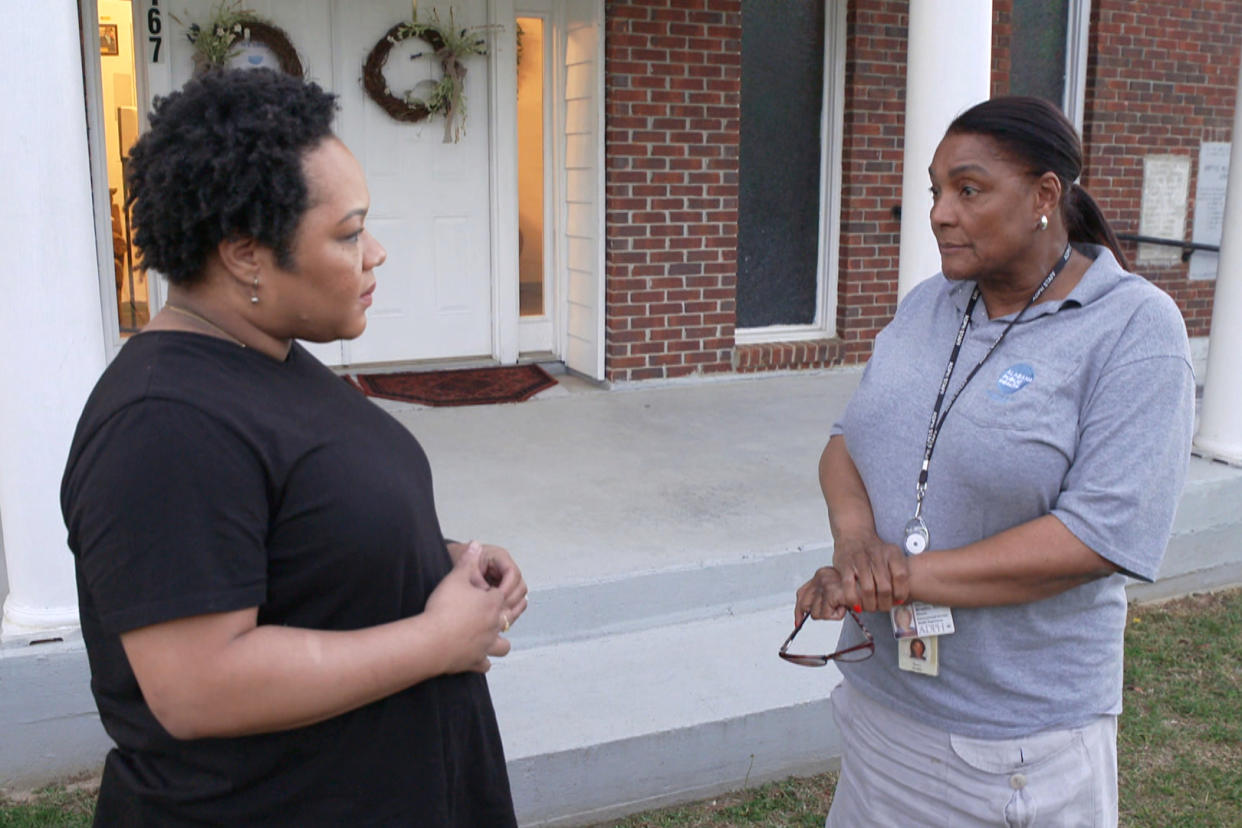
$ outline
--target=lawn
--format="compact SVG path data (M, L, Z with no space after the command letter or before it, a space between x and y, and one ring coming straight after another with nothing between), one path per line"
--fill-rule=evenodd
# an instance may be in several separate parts
M1163 604L1132 606L1126 636L1125 708L1119 727L1121 824L1133 828L1164 828L1242 825L1242 589L1207 595L1196 595ZM639 814L606 825L610 828L814 828L822 825L831 797L833 774L791 779L689 805ZM53 787L17 803L0 797L0 828L62 828L90 825L91 794L90 789Z

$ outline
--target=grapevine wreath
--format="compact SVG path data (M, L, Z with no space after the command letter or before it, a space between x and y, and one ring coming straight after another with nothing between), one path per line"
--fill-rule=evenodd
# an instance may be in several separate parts
M438 113L446 118L444 142L457 142L463 133L465 116L464 95L464 81L467 69L462 61L468 56L487 55L485 33L495 27L491 26L455 27L451 16L447 27L440 22L438 15L429 22L412 21L399 23L390 28L370 50L363 67L363 85L367 95L395 120L410 123L418 122ZM427 43L440 63L443 74L424 99L411 90L399 95L393 93L384 75L384 69L393 46L415 36ZM421 52L411 55L411 59L423 56Z
M194 74L198 75L210 69L222 69L229 60L237 55L239 41L257 43L270 50L285 73L299 77L303 75L303 67L296 50L285 32L270 22L247 10L222 3L211 20L204 27L195 22L188 27L186 37L194 47Z

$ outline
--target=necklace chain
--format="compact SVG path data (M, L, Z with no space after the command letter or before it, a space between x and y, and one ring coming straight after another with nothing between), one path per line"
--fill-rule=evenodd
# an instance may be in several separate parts
M170 302L165 302L164 308L171 310L182 315L199 321L205 324L229 340L242 348L246 348L248 346L239 339L215 323L203 316L182 306L174 304Z

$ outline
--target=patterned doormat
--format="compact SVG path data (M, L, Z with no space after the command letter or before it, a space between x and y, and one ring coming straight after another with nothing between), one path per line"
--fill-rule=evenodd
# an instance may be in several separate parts
M545 370L534 364L440 371L347 375L346 379L369 396L433 406L456 406L519 402L557 384Z

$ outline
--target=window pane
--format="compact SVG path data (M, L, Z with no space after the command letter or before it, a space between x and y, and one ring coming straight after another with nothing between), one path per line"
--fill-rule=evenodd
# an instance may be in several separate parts
M542 18L517 18L517 99L519 178L519 303L521 316L542 316L545 312L543 243L544 237L544 137L543 133L544 115L544 23Z
M1063 108L1064 102L1068 0L1014 0L1012 21L1010 93L1040 97Z
M144 326L149 319L147 274L136 266L137 252L131 246L131 229L125 208L124 159L138 134L131 8L129 0L98 0L100 57L110 213L112 260L121 337L127 336Z
M817 301L818 246L820 222L820 172L825 14L823 0L742 0L742 54L739 197L737 327L813 323Z

